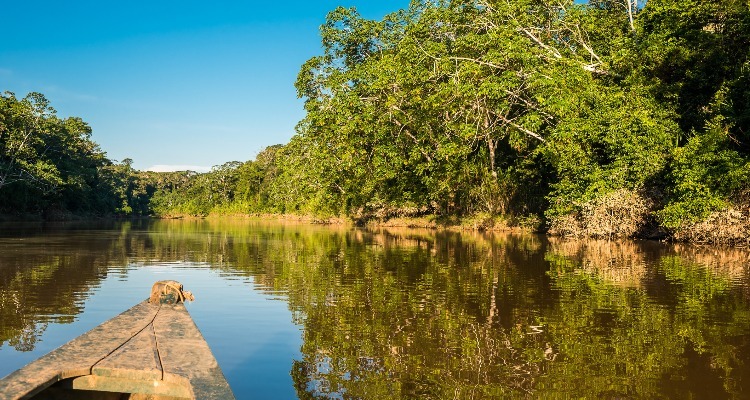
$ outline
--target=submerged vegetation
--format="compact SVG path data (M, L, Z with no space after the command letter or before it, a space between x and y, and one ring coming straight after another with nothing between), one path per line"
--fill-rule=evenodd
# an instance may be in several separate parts
M307 112L289 143L266 148L254 161L225 163L204 174L185 172L162 174L134 171L128 162L112 163L90 139L90 129L79 118L58 119L41 96L34 94L20 100L6 93L0 106L0 212L61 210L134 215L186 215L276 213L347 217L359 222L431 216L439 220L472 217L487 227L499 219L572 236L617 237L664 237L713 243L746 243L750 237L750 74L750 5L736 0L701 2L690 0L593 0L584 5L574 1L419 1L378 21L363 18L353 9L333 9L321 29L323 52L304 63L295 84Z

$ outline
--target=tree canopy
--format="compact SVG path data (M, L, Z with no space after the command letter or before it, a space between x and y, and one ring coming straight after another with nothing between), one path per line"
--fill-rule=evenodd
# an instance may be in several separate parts
M535 222L535 227L569 235L706 237L711 220L734 228L708 241L746 241L750 234L750 133L748 69L750 50L750 5L738 0L703 2L692 0L593 0L585 5L575 1L420 0L377 21L364 18L353 8L338 7L330 12L320 30L322 53L302 64L295 86L307 112L289 143L270 147L248 162L228 162L203 175L190 172L161 174L133 172L130 164L111 162L90 138L91 129L79 118L59 119L42 95L33 93L20 101L12 94L3 95L0 114L0 208L108 210L126 214L189 214L274 212L348 217L358 221L428 215L446 218L480 215Z

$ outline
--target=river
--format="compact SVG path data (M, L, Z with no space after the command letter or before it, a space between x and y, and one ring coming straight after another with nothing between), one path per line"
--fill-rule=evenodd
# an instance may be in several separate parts
M154 280L176 279L197 298L186 306L208 342L237 398L431 399L542 398L654 398L695 399L750 398L750 250L637 241L575 241L520 234L394 229L366 229L248 220L160 220L131 222L0 224L0 376L4 376L146 298Z

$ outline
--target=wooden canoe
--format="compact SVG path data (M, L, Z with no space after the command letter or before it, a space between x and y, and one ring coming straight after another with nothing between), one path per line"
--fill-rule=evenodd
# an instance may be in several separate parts
M146 300L0 380L0 400L21 399L211 399L235 399L233 394L209 347L181 301L181 293L174 304Z

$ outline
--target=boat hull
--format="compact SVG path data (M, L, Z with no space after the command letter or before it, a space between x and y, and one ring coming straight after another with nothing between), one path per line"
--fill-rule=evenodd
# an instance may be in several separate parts
M128 398L171 399L235 399L217 362L205 340L182 303L172 304L156 304L145 301L128 310L0 380L0 400L8 400L42 398L107 398L107 393L115 395L134 394ZM94 397L74 397L90 393Z

